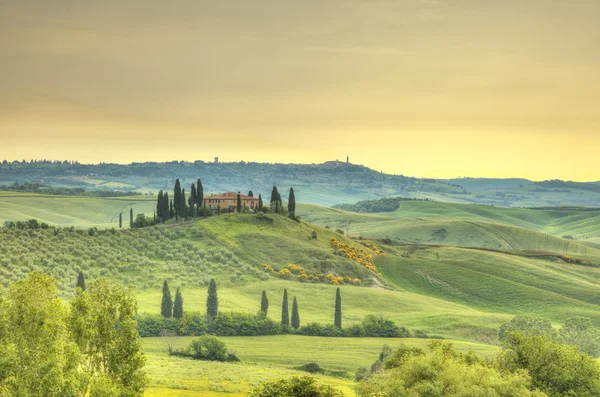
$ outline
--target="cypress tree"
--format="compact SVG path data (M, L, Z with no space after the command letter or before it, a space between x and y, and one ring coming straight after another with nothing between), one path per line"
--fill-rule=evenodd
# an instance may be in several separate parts
M119 228L122 229L122 211L119 215Z
M289 196L288 201L288 211L290 215L291 216L295 216L295 211L296 205L295 196L293 188L290 188Z
M265 317L268 313L269 302L267 296L266 291L263 290L262 292L261 303L261 311L265 313Z
M241 213L242 208L241 197L240 193L238 193L237 196L237 212L240 213Z
M176 181L174 189L174 195L173 202L175 213L176 221L179 217L182 213L180 208L181 202L181 187L179 179L176 179Z
M163 197L163 192L161 189L158 194L157 201L156 214L161 221L164 221L163 208L164 208Z
M173 202L173 200L171 200L170 203L170 219L172 219L175 215L174 207Z
M282 306L282 316L281 321L282 325L287 326L289 326L289 317L288 298L287 289L284 289L284 292Z
M177 288L173 309L173 317L178 319L182 318L184 313L183 310L183 300L182 295L179 288Z
M270 202L274 202L278 201L278 194L279 196L278 190L276 186L273 186L272 192L271 194L271 198Z
M76 288L79 288L83 291L87 290L86 289L85 279L84 275L82 271L79 271L77 279Z
M203 203L203 187L202 183L200 179L197 180L196 195L197 204L198 212Z
M250 197L255 197L253 196L253 192L251 189L248 193L249 198Z
M133 229L133 210L134 209L130 208L130 229Z
M163 284L162 296L161 309L161 315L164 317L169 318L172 316L173 308L173 303L172 298L168 284L166 279Z
M195 212L194 210L197 200L196 195L196 191L195 184L192 183L190 192L190 196L189 200L190 206L191 216L193 217L195 216Z
M300 320L296 296L294 296L293 301L292 307L292 311L291 324L293 328L297 330L300 326Z
M212 322L218 313L218 302L217 287L216 282L213 277L210 281L208 292L206 307L207 307L207 321L209 325L209 330L213 331L211 328L212 326Z
M264 205L263 202L261 194L259 194L258 203L258 207L259 211L262 211Z
M167 192L165 192L163 196L162 209L163 218L163 222L171 218L170 202L169 197Z
M342 308L341 295L340 288L338 287L336 292L335 313L334 324L336 328L341 329L342 327Z
M185 196L185 189L182 189L181 195L180 198L180 216L184 218L185 219L187 219L187 206Z
M220 204L220 202L217 207L217 215L220 216L220 210L221 212Z

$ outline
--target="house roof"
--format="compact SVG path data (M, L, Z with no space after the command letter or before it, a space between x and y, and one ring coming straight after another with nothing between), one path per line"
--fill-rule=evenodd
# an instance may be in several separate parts
M237 194L239 193L231 192L227 192L225 193L217 194L206 197L204 198L207 199L237 199ZM258 200L258 198L249 196L248 195L240 194L241 201L242 200Z

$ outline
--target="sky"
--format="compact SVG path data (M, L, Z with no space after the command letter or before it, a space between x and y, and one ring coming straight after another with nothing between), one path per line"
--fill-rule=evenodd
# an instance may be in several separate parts
M256 161L265 162L317 163L338 158L390 173L437 178L466 176L521 177L536 179L600 180L600 0L300 0L170 0L115 0L93 1L67 0L0 0L0 159L66 159L89 163L186 160Z

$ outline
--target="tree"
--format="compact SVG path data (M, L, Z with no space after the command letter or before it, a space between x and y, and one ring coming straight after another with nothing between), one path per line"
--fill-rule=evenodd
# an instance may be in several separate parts
M212 278L209 285L208 292L206 307L207 307L207 322L209 327L209 331L212 331L212 324L214 320L218 313L218 302L217 287L216 282L214 278Z
M282 312L281 321L282 325L287 326L289 326L289 317L288 298L287 289L284 289L284 292L282 306Z
M196 188L194 183L192 183L190 192L189 203L190 207L191 215L193 218L195 216L195 212L194 209L197 202L196 192Z
M130 229L133 229L134 224L133 213L133 208L130 208Z
M242 208L241 197L240 193L238 191L237 198L237 212L240 213L241 213Z
M268 313L269 302L268 300L266 291L263 290L262 292L261 301L261 310L265 315L265 317Z
M176 179L174 190L173 205L174 207L176 220L178 221L179 217L182 213L181 208L181 187L179 179Z
M262 211L264 205L263 202L261 194L259 194L258 203L258 210L261 211Z
M170 206L170 202L168 194L166 191L163 195L163 200L161 204L162 206L162 210L163 220L162 218L163 223L167 220L172 218Z
M148 380L143 370L146 360L141 350L141 341L138 334L136 317L137 305L131 288L126 288L104 277L91 282L85 292L79 292L72 301L68 324L72 335L83 356L82 367L85 371L82 396L121 396L142 397ZM112 391L109 395L106 390Z
M291 324L294 329L299 329L300 325L300 320L297 301L296 296L294 296L293 301L292 307L292 311Z
M278 190L276 186L273 186L271 194L271 197L270 202L276 202L280 200L280 198Z
M163 192L164 191L160 190L157 197L156 214L161 221L162 223L164 220L163 210L164 206L163 201L164 197Z
M291 188L290 189L288 200L288 211L291 217L295 216L296 203L295 198L294 190L295 189Z
M507 335L512 332L520 332L525 334L538 335L546 335L553 338L556 337L556 332L549 320L533 316L525 315L517 315L508 322L502 325L499 330L499 337L500 341L504 341Z
M187 205L185 195L185 189L182 189L181 195L180 198L181 202L180 203L180 217L182 217L185 219L187 219Z
M342 327L342 309L341 294L339 286L336 291L335 311L334 320L334 324L336 328L341 329Z
M229 356L227 346L225 343L216 337L211 335L205 335L193 340L188 349L193 352L193 357L201 360L220 361L226 361Z
M78 372L80 356L76 345L70 338L66 322L67 313L59 297L55 279L39 272L32 272L24 279L10 285L5 301L0 297L0 345L2 349L0 356L0 396L22 396L57 397L77 395L79 390L79 376Z
M253 192L251 189L248 193L249 198L250 197L254 197Z
M175 216L175 212L173 202L173 200L171 200L170 203L170 219L171 219Z
M122 213L123 212L119 213L119 228L122 229Z
M84 275L82 271L79 271L77 281L76 288L80 288L83 292L86 288L85 279Z
M172 298L168 284L166 279L163 284L162 294L161 309L161 315L166 318L170 318L173 313L173 303Z
M197 181L196 196L198 212L203 203L203 187L202 183L200 179L198 179Z
M328 385L320 385L316 383L314 378L306 376L304 377L295 377L264 382L257 387L251 392L250 397L285 397L289 396L298 397L343 397L343 393Z
M589 318L581 317L572 317L567 319L565 323L559 331L558 336L560 341L565 344L578 347L583 352L591 356L596 358L600 356L600 331L594 326Z
M184 314L183 307L183 298L179 288L177 288L176 293L173 309L173 317L177 319L181 319L182 318Z

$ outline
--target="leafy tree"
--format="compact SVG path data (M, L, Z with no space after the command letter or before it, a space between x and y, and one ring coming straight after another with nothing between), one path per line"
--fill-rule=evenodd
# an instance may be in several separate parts
M174 207L176 220L182 215L181 204L181 194L182 192L180 183L179 179L176 179L174 190L173 205Z
M519 332L513 332L506 335L503 351L500 360L500 368L513 372L526 369L531 377L533 386L537 388L551 397L574 396L600 396L600 368L597 362L589 356L579 351L577 347L567 346L546 335L527 334Z
M296 203L295 198L294 189L292 188L290 188L289 196L288 201L288 211L290 215L291 216L295 216Z
M238 193L237 196L237 212L240 213L241 213L242 208L241 197L240 193Z
M261 310L265 315L265 317L268 313L269 302L268 300L266 291L263 290L262 292L261 303Z
M80 288L83 292L86 288L85 279L84 275L82 271L79 271L77 281L76 288Z
M112 282L105 277L91 282L85 292L79 292L71 302L71 308L69 318L69 326L71 333L83 356L82 368L85 368L84 386L82 395L99 396L108 390L116 391L115 396L142 397L148 380L143 369L146 359L141 350L141 342L137 329L137 322L134 318L138 309L131 289Z
M77 347L70 338L66 324L66 311L58 295L56 280L39 272L32 272L24 279L14 283L9 287L5 302L0 295L0 345L2 350L0 354L0 395L9 397L18 396L60 397L77 395L80 387L78 370L80 357Z
M214 278L211 278L208 290L207 302L206 307L207 305L207 321L209 326L209 330L211 330L212 324L214 320L218 313L218 302L217 287L216 282Z
M173 312L173 302L170 290L166 279L163 284L162 294L161 309L161 314L163 317L170 318Z
M177 288L176 293L173 309L173 317L177 319L179 319L183 318L184 314L183 307L183 298L179 288Z
M499 339L503 342L510 332L520 332L533 335L546 335L552 337L556 337L556 333L549 320L533 316L523 315L518 315L500 327L499 334Z
M300 325L300 320L298 306L296 296L294 296L293 301L292 307L292 311L291 324L294 329L299 329Z
M583 352L591 356L596 358L600 356L600 331L595 327L594 327L589 318L581 317L573 317L567 319L565 323L559 331L558 337L561 342L568 345L578 347Z
M204 335L192 341L190 345L190 349L193 353L193 357L198 359L214 361L226 361L229 356L226 344L215 336L209 335Z
M190 192L189 203L191 212L191 216L193 217L195 216L195 212L194 209L197 202L196 191L196 189L195 184L192 183Z
M265 382L261 384L251 392L250 397L343 397L343 393L328 385L320 385L316 383L314 378L308 377L295 377Z
M254 197L253 191L251 189L248 193L249 198L250 197Z
M342 327L342 309L341 294L339 286L336 291L335 311L334 318L334 324L336 328L341 329Z
M258 201L258 210L261 211L263 210L263 206L264 206L261 194L259 194Z
M281 321L282 325L287 326L289 326L290 320L289 322L289 317L288 298L287 289L284 289L284 292L282 306L282 314Z

